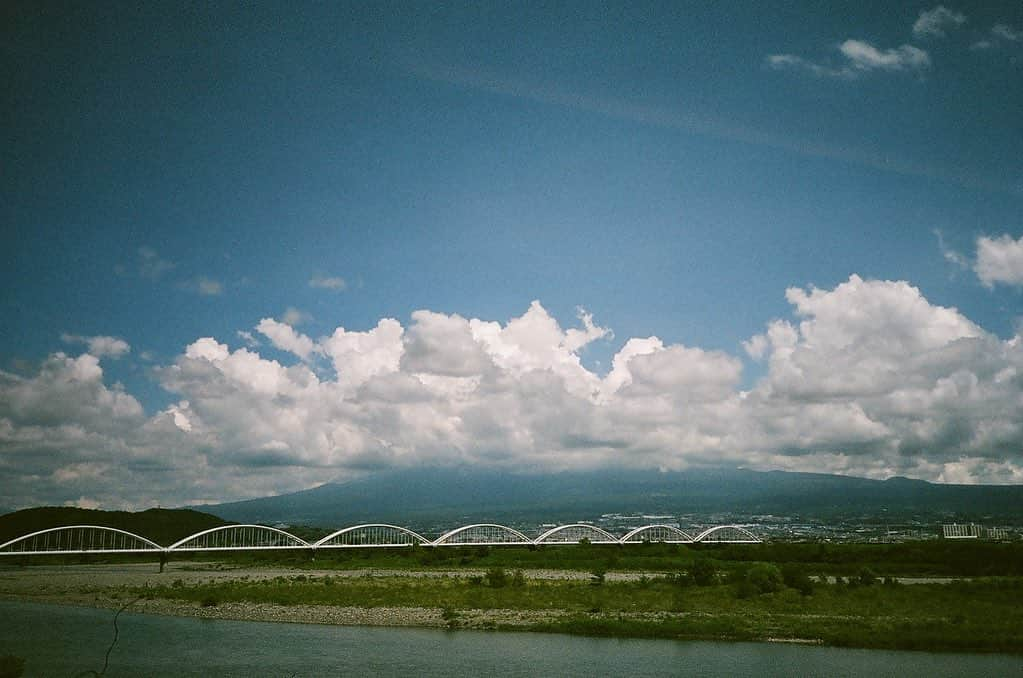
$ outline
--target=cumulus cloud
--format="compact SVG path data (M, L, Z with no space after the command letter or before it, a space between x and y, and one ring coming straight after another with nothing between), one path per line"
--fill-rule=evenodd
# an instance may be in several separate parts
M108 336L85 336L66 334L62 334L62 341L72 344L79 343L83 343L87 345L88 353L98 358L107 357L118 358L130 352L130 345L125 341L119 338Z
M317 348L310 338L295 331L291 324L279 322L270 318L263 318L255 329L269 339L273 346L281 350L292 353L304 361L309 359Z
M1009 286L1023 286L1023 235L1018 239L1014 239L1009 235L1005 234L995 238L984 236L977 238L977 256L974 269L982 284L990 288L997 284L1001 284Z
M955 29L966 22L966 16L961 13L950 10L942 4L930 10L922 11L912 28L914 36L921 38L936 38L945 37L947 30Z
M903 281L865 280L855 275L831 289L793 287L784 293L792 313L771 321L744 345L747 354L764 362L764 375L742 391L743 361L735 354L666 342L656 336L626 338L603 378L585 367L579 357L586 347L611 335L586 310L566 329L536 300L519 316L501 322L419 309L406 324L386 317L368 329L339 328L316 340L271 317L261 320L255 331L287 356L277 361L248 346L235 349L211 336L196 339L170 363L153 368L161 386L174 396L172 405L150 416L120 386L107 386L97 356L54 354L31 378L0 372L0 484L17 490L9 502L100 501L106 506L238 498L299 489L363 470L424 465L472 465L550 470L610 466L671 469L717 464L855 474L880 478L897 475L958 482L1018 482L1023 480L1023 337L999 340L952 308L931 304L918 289Z
M818 77L824 77L852 79L872 71L918 71L928 68L931 63L929 54L925 50L909 45L902 45L896 48L880 49L865 41L848 39L836 47L844 60L836 64L819 63L793 54L779 54L769 55L766 60L767 65L774 70L793 70L806 72Z
M314 275L309 281L309 286L313 288L324 289L336 291L343 291L347 288L347 284L344 278L337 276Z
M352 390L362 385L375 376L397 372L404 350L403 339L404 329L398 321L393 319L381 319L375 328L367 331L351 331L339 326L330 336L319 341L320 349L331 361L337 376L337 382L341 387Z
M1009 286L1023 286L1023 236L1015 240L1011 235L1005 234L996 237L984 236L977 237L975 242L976 254L973 259L947 246L940 232L935 231L941 251L946 260L964 270L972 270L985 287L991 288L999 284Z
M753 360L760 361L766 353L769 346L768 340L766 336L762 334L758 334L742 342L742 346L746 352Z

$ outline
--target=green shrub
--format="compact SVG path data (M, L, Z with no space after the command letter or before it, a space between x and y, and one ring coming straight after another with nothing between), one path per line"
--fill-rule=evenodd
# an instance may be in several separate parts
M757 596L760 592L754 584L747 580L741 580L735 587L737 597L741 599L748 599Z
M694 561L688 572L689 575L697 586L709 586L717 583L717 568L710 560L701 558Z
M508 576L504 569L500 567L491 567L487 572L485 576L487 581L487 585L493 588L500 588L505 587L508 583Z
M787 563L782 567L781 572L785 586L797 590L803 595L812 595L814 588L813 583L801 566L791 563Z
M875 572L868 567L862 567L859 571L857 578L858 583L863 586L870 586L875 584L878 582L878 578Z
M759 593L772 593L781 590L784 585L784 582L782 574L778 567L772 564L765 563L756 565L749 570L746 575L746 582L754 588Z

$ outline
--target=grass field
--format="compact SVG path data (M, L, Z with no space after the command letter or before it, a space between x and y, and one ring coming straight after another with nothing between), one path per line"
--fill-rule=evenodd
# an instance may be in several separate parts
M734 640L799 639L842 647L1023 652L1023 577L1004 576L941 584L904 585L877 577L873 569L857 564L858 570L836 582L807 574L806 566L760 561L721 561L702 553L650 555L647 565L676 565L674 572L643 574L631 581L613 581L603 576L611 561L602 548L584 547L551 549L560 553L537 556L534 551L480 550L456 558L477 568L494 560L526 567L592 563L590 577L576 580L531 578L492 562L480 574L422 577L399 576L398 572L365 577L322 575L323 559L315 561L321 572L315 576L299 575L259 581L245 579L187 585L182 582L136 590L136 595L188 601L210 606L231 602L368 607L442 607L451 627L458 627L460 617L470 610L519 610L533 613L558 612L550 615L534 614L530 623L515 625L516 629L612 636L729 639ZM361 556L352 551L340 564L395 563L418 557L414 553ZM630 568L629 556L620 556L614 569Z

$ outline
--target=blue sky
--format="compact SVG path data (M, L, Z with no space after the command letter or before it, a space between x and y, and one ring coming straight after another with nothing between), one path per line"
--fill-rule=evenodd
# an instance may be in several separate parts
M220 395L203 417L206 388L168 375L188 361L187 348L204 337L338 386L346 369L322 342L339 328L365 333L389 317L403 325L406 350L417 310L509 325L537 300L562 329L581 327L580 307L607 331L577 347L553 338L593 379L606 380L628 339L650 337L737 365L724 399L784 392L777 350L755 356L743 347L775 321L826 320L820 308L798 312L789 289L839 292L857 275L861 295L884 294L871 283L907 281L928 309L952 309L979 329L950 334L947 341L982 334L1003 363L987 377L956 362L919 385L929 393L964 371L995 384L1014 383L1023 295L1023 5L1015 4L862 3L838 6L677 3L427 6L397 4L199 7L15 5L0 28L0 69L8 96L0 114L2 223L0 389L0 472L27 487L13 502L50 501L134 505L293 489L367 468L418 463L488 463L489 455L547 469L615 463L677 468L723 454L728 464L967 482L1020 482L1018 411L996 405L894 425L854 393L843 404L867 417L858 434L822 441L762 434L728 444L704 428L681 431L658 425L604 447L595 431L553 434L552 440L594 440L591 458L547 440L534 419L515 430L533 443L477 454L468 431L394 436L369 415L323 415L323 432L349 427L361 452L345 455L342 435L316 450L276 432L242 443L231 436L240 424L212 414L251 401ZM219 484L195 492L145 473L160 437L134 440L178 409L207 430L203 442L174 442L181 458L225 469ZM67 362L91 354L100 361L89 393L47 397ZM143 495L97 479L117 455L141 459L133 477L157 489ZM122 430L100 431L82 417L111 405L113 393L133 399ZM103 453L76 452L54 431L76 427L106 439ZM276 319L320 348L293 352L293 341L255 331L262 319ZM516 361L474 332L501 370L558 372L550 364ZM705 421L677 399L668 408L679 421ZM346 392L338 403L368 408L366 393ZM893 365L921 355L924 344L909 343ZM66 402L68 408L36 413L31 402ZM829 357L860 373L847 352ZM247 446L279 455L246 457ZM947 440L934 431L971 430ZM426 449L459 449L453 457Z

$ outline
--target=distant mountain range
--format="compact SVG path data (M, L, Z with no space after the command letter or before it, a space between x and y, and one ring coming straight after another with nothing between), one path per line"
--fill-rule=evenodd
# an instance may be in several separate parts
M1023 518L1023 486L944 485L902 478L881 481L836 475L738 470L696 470L673 472L611 470L533 475L470 470L421 469L381 473L343 483L330 483L296 493L238 502L192 507L231 521L338 527L369 521L392 522L409 525L487 521L517 521L562 522L593 518L608 513L685 515L727 513L752 516L767 514L835 519L868 515L936 520L997 518L1014 522Z

